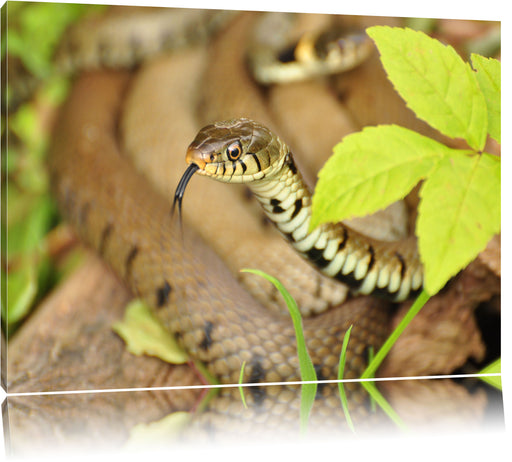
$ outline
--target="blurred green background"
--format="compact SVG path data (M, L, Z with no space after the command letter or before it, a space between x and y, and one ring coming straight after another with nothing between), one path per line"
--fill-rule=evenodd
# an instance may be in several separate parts
M52 3L7 2L2 8L2 100L1 135L2 139L1 188L2 205L1 236L2 269L1 274L1 304L2 326L4 333L12 333L49 289L78 257L75 252L56 258L67 238L57 226L58 220L56 208L50 194L45 162L45 158L52 122L58 107L66 95L69 84L69 76L61 76L54 70L52 60L56 46L67 27L85 14L104 7L95 5Z

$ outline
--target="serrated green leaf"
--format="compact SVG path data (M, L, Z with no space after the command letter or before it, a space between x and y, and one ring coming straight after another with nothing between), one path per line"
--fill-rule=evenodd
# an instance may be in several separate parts
M500 231L500 179L501 165L498 157L489 154L475 155L464 155L463 151L453 150L453 154L441 160L422 186L420 193L421 201L418 208L418 217L416 231L419 238L418 245L425 268L425 289L432 295L438 292L448 280L472 261L494 235Z
M447 46L421 32L409 29L393 28L386 26L375 26L367 29L368 35L374 40L380 53L383 66L395 88L416 115L447 136L465 139L472 148L479 151L483 149L487 133L487 110L484 97L477 82L475 74L451 46Z
M172 335L168 332L151 312L148 306L140 300L135 300L127 306L123 320L115 323L112 327L115 332L123 338L127 345L127 349L133 354L138 356L145 354L157 357L167 362L174 364L181 364L187 362L188 358L187 354L178 346Z
M339 221L356 216L363 216L375 212L404 197L420 180L426 176L438 161L450 149L436 141L405 128L394 125L385 125L376 127L365 127L363 131L346 136L334 149L334 153L319 173L312 204L312 217L310 225L311 229L322 223Z
M486 58L476 54L472 54L471 59L473 67L476 71L476 76L481 89L484 95L487 107L488 117L488 134L499 143L501 143L501 62L492 58Z

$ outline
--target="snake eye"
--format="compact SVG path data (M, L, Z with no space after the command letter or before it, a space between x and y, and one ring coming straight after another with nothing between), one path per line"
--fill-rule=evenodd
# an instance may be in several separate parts
M226 153L228 157L229 160L234 161L238 159L242 153L242 147L240 141L236 141L232 143L226 148Z

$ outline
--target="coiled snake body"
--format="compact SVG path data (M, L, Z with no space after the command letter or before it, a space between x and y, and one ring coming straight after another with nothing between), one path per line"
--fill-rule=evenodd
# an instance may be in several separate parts
M77 81L59 119L50 151L50 167L52 181L61 209L80 234L115 269L136 295L146 299L168 328L191 355L205 364L209 371L223 383L237 383L242 361L247 363L245 381L255 383L299 380L295 337L291 321L287 316L268 310L250 296L212 250L187 227L184 237L170 216L170 202L159 194L122 156L116 126L123 96L129 81L125 74L116 72L87 73ZM421 269L414 256L399 252L396 245L387 246L364 238L344 227L325 226L308 235L310 198L284 144L267 129L255 123L244 120L203 129L189 149L187 160L200 168L202 174L229 176L231 181L265 176L266 181L252 187L268 215L299 251L329 275L352 282L363 294L378 290L397 300L403 299L421 286ZM353 326L347 357L345 378L358 378L366 365L369 346L378 347L388 333L388 315L370 296L350 300L340 307L304 320L304 334L319 378L328 379L335 378L343 336L349 325ZM289 389L266 391L253 387L248 400L254 404L277 403L289 402ZM215 155L227 156L226 162L218 163ZM258 158L255 152L266 153Z

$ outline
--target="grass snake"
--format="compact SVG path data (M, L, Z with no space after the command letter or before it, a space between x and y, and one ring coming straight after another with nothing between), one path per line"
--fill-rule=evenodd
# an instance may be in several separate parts
M183 236L170 215L170 201L141 176L125 157L119 139L118 121L131 78L123 71L86 72L77 79L57 123L50 151L50 169L52 182L61 210L83 239L99 253L137 296L144 298L185 349L223 383L237 383L242 361L246 362L246 381L253 383L294 381L299 379L295 339L291 321L287 315L269 309L247 292L238 279L196 232L188 228ZM302 234L307 227L310 199L305 186L283 143L265 127L243 120L202 129L189 149L187 159L200 167L199 172L215 176L223 164L223 173L240 180L259 164L261 170L251 174L256 179L264 169L265 182L254 184L253 189L271 220L279 223L278 228L306 258L312 259L330 276L342 275L341 279L356 282L363 293L375 291L389 292L392 299L402 300L421 285L419 267L414 253L398 253L398 247L369 240L341 225L324 227L305 243ZM370 346L377 348L388 334L388 312L371 297L358 297L304 320L305 338L320 379L335 379L343 336L349 326L353 325L347 358L345 378L358 378L364 369ZM253 387L249 394L249 403L267 408L274 406L281 413L291 391L287 388L273 392ZM222 413L239 412L239 402L221 396L210 406ZM226 164L215 163L213 154L231 157ZM216 130L225 132L229 135L212 138ZM285 185L280 194L269 194L281 185ZM205 137L214 150L204 150ZM344 264L340 263L342 251L347 252ZM266 152L263 157L252 156L257 151ZM271 158L274 152L280 154L278 159ZM356 408L363 398L356 398Z

